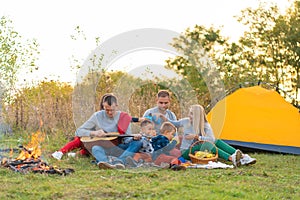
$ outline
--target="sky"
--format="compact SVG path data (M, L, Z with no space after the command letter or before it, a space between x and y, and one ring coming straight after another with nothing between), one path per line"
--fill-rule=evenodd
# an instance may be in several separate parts
M171 30L180 33L189 27L193 28L196 24L208 27L212 25L217 28L222 27L222 35L227 36L232 40L236 40L243 33L244 27L235 20L234 15L239 15L241 10L247 7L258 7L259 0L212 0L208 1L200 0L187 0L183 1L173 0L153 0L149 1L135 0L112 0L108 1L96 0L87 0L83 1L75 0L53 0L49 1L31 0L0 0L0 16L7 16L13 21L13 25L16 31L25 39L36 39L40 45L39 49L41 53L37 63L39 70L27 79L42 79L46 76L48 80L58 80L73 83L76 79L76 72L69 67L74 63L72 56L79 60L79 64L84 62L84 61L96 47L95 38L99 36L100 42L104 42L117 35L132 30L144 28L154 28ZM142 65L146 65L150 62L157 64L162 64L167 54L160 52L140 52L138 56L134 55L130 57L130 55L125 56L114 62L117 66ZM274 2L284 10L289 5L287 0L268 0ZM86 39L79 35L76 41L71 39L71 35L76 34L75 27L79 26Z

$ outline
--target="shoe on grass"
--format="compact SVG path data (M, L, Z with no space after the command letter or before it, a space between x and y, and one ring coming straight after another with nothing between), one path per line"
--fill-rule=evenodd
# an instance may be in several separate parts
M126 165L128 165L130 167L137 167L138 166L138 162L137 162L130 156L126 157L126 158L125 162L126 160Z
M244 154L243 158L241 160L241 165L248 165L255 164L256 163L256 159L255 158L251 158L248 154Z
M186 167L182 165L178 165L174 164L176 165L172 165L170 169L174 171L186 170Z
M117 169L125 169L125 166L121 160L116 160L112 162L112 165Z
M232 157L231 155L232 159L232 162L235 167L239 167L241 164L241 159L243 154L242 153L238 148L233 155L232 153Z
M170 163L163 162L160 164L160 168L167 169L171 167Z
M54 151L56 152L52 153L52 157L58 160L62 160L61 159L63 155L64 154L60 151Z
M110 162L105 162L101 161L97 163L98 167L101 169L114 169L117 167L115 165L108 163Z

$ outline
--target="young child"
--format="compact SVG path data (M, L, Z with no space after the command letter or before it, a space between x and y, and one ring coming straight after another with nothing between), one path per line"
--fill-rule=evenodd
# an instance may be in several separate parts
M154 151L152 155L152 159L156 165L160 165L160 166L164 163L168 164L167 168L168 167L174 170L182 170L186 168L182 166L180 166L181 163L177 155L176 157L173 153L176 147L176 146L179 142L179 138L177 134L177 130L175 126L172 123L168 122L164 122L160 129L160 133L162 134L155 136L157 137L152 138L151 143L154 149Z
M156 136L156 132L154 128L154 123L146 118L141 124L141 133L143 136L143 146L138 153L135 153L134 157L127 157L126 162L129 166L133 167L137 167L141 160L146 163L152 163L153 161L156 166L172 168L170 169L175 170L181 170L186 168L180 165L180 162L176 156L172 155L172 150L174 150L176 146L179 142L179 138L176 134L177 132L175 126L169 122L164 122L161 127L160 132L161 134Z
M176 128L172 123L168 122L164 122L162 125L160 130L161 134L156 136L157 137L152 138L151 143L154 149L154 152L152 156L153 160L154 160L161 154L169 154L170 151L176 147L177 143L179 143L179 139L177 134Z
M140 125L141 129L141 133L142 137L141 139L142 143L142 146L138 153L135 153L134 157L127 157L126 159L126 163L132 167L136 167L138 164L137 162L141 160L142 160L145 162L152 162L152 154L154 150L151 143L151 138L155 136L156 136L156 132L154 128L154 123L151 121L147 119L146 119L142 121ZM132 138L129 139L126 139L128 140L124 142L130 142L131 139L132 141Z

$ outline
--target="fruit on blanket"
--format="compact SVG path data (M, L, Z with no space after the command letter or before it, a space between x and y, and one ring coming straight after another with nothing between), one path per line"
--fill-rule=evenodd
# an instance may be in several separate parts
M211 158L215 156L215 154L207 152L208 151L197 151L195 154L196 157L199 158Z

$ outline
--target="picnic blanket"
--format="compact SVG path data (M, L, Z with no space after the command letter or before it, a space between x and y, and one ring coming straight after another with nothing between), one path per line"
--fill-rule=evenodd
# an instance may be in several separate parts
M219 162L209 161L208 164L191 164L187 166L187 168L202 169L216 169L220 168L224 169L229 168L234 168L234 166L233 165L229 165L218 161Z

